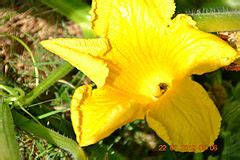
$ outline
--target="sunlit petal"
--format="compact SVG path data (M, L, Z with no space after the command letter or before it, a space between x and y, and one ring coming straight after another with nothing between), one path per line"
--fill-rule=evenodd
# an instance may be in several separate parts
M84 146L92 144L110 135L114 131L123 125L132 121L136 119L144 119L144 114L139 104L135 103L134 101L130 99L120 92L116 90L108 88L108 89L104 88L98 89L91 91L91 86L82 86L77 89L74 94L72 98L71 107L71 116L73 127L77 137L77 140L81 146Z
M162 33L152 32L144 32L137 29L132 31L128 29L125 31L121 31L122 35L117 35L119 31L113 31L115 35L110 37L112 48L105 58L109 60L108 65L110 72L107 82L127 92L144 95L150 98L159 97L161 94L158 84L164 83L171 87L173 80L178 79L195 74L201 74L213 71L219 68L230 64L236 57L236 51L225 42L214 35L197 30L196 24L192 19L192 18L186 15L178 15L173 21L170 26L164 29ZM128 24L136 23L134 22Z
M213 71L219 68L230 64L236 57L236 51L228 44L216 36L215 35L203 32L197 29L196 24L190 16L185 15L181 14L174 19L162 41L164 41L164 44L161 49L157 47L156 50L161 50L162 53L159 55L159 59L162 59L161 62L163 65L167 65L172 70L175 77L183 77L187 75L196 74L201 74Z
M174 13L175 9L174 0L153 0L149 1L141 0L134 1L124 0L93 0L91 13L92 17L92 25L93 29L97 35L101 36L105 36L113 38L113 35L109 34L117 34L121 37L121 33L130 31L129 32L133 31L135 32L148 29L150 33L154 30L161 30L162 27L167 26L167 24Z
M171 90L167 91L166 95L161 98L158 102L152 104L152 108L147 114L146 118L148 123L150 127L154 129L157 134L166 142L171 145L176 145L175 151L188 152L201 152L205 150L208 146L213 145L214 141L218 136L220 128L220 124L221 118L219 113L217 109L212 101L202 87L197 83L190 80L186 80L178 84L175 84Z
M59 39L48 40L42 41L41 44L43 47L54 53L58 55L62 58L67 61L80 70L85 74L94 82L95 82L98 87L102 87L105 83L105 80L108 75L109 70L106 63L101 59L99 58L102 56L109 50L109 46L107 40L103 38L95 39L88 39L68 38L57 38Z

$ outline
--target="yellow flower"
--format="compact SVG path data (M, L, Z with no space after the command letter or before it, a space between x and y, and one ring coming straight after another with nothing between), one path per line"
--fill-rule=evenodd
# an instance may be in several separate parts
M197 83L191 80L191 75L194 74L200 75L204 73L213 71L223 66L230 64L236 57L236 51L223 41L215 36L198 30L194 21L188 16L183 14L177 15L173 20L171 18L175 10L174 0L137 0L133 1L125 0L94 0L91 9L92 18L91 23L94 31L101 38L90 39L62 38L40 42L45 48L58 55L76 67L89 77L97 86L98 88L92 91L91 85L85 85L77 88L73 96L71 106L71 114L72 122L78 141L81 146L86 146L95 143L108 136L118 128L137 119L143 119L145 118L150 127L168 144L177 146L176 151L190 151L188 147L180 147L183 145L188 146L192 145L196 149L191 151L199 152L203 151L202 146L209 146L213 144L219 133L221 118L217 109L205 90Z

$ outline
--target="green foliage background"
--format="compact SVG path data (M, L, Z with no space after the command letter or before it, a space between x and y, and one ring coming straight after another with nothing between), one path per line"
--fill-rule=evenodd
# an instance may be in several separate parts
M83 148L90 160L97 160L101 159L112 160L121 160L125 159L134 160L138 160L142 159L147 160L201 160L205 159L212 160L236 160L240 159L240 84L239 82L240 76L239 72L230 72L220 68L218 71L200 76L194 76L194 79L204 86L216 104L223 118L221 129L221 134L215 143L218 148L215 152L208 150L203 153L198 154L190 153L182 153L170 151L168 146L166 151L159 151L159 145L166 145L147 125L144 121L136 121L125 126L115 131L112 135L96 144ZM44 132L51 133L60 138L60 141L68 141L74 145L70 139L75 140L75 136L71 124L69 114L69 104L75 87L77 87L85 83L89 83L89 79L78 70L70 68L71 72L62 77L62 79L53 85L46 91L39 96L30 104L25 106L25 110L12 102L6 105L5 100L14 95L8 93L0 87L0 100L1 106L0 115L2 119L6 109L11 109L14 121L18 145L21 155L20 159L73 159L71 149L64 148L64 143L49 140L36 131L40 127L36 125L41 122ZM3 26L15 16L24 12L31 10L30 15L36 18L44 18L48 17L47 22L55 25L56 29L53 35L44 38L59 37L78 37L83 36L88 37L93 36L88 24L87 13L90 7L91 1L71 0L61 0L57 1L49 0L2 0L0 3L0 11L8 14L0 14L0 27ZM6 37L0 39L3 45L8 38L13 43L5 54L0 53L0 84L14 88L20 87L25 93L29 93L33 88L29 83L34 82L36 78L32 69L27 69L35 66L40 72L39 77L40 83L63 63L59 58L43 49L39 44L39 32L34 33L24 32L23 38L19 37L22 41L33 53L36 63L34 66L31 61L22 62L26 70L18 70L19 63L17 59L23 57L24 48L15 40ZM213 11L236 10L240 8L240 0L176 0L177 13L185 12L189 13ZM0 143L3 147L6 143L15 144L13 130L12 119L9 119L10 128L0 121L0 131L11 132L7 141ZM72 34L65 29L70 20L77 24L81 27L83 34L78 36ZM19 122L28 121L35 118L35 121L31 121L31 125L36 127L25 127ZM9 31L7 34L0 28L0 34L6 34L17 36L16 32ZM54 130L60 134L70 138L65 139L51 131ZM59 35L56 34L60 25L64 31ZM12 153L17 155L9 149L3 148L8 151L0 154ZM4 160L13 159L13 157L0 158ZM26 79L27 74L30 78L27 82ZM23 58L31 59L29 55ZM77 149L73 147L72 150Z

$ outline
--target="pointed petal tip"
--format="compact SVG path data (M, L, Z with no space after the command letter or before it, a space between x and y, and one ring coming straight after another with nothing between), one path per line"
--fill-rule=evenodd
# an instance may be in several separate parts
M45 48L46 45L48 44L49 40L44 40L39 43L39 44Z
M47 50L49 50L49 51L54 53L54 51L53 47L54 49L53 45L55 45L55 40L58 40L56 39L46 39L48 40L44 40L39 43L41 46Z
M40 41L40 43L41 45L45 45L49 43L51 43L52 40L51 39L48 39Z
M85 74L99 87L100 87L104 86L106 79L107 78L109 73L109 69L106 62L102 59L98 57L100 57L104 56L104 55L109 49L109 47L108 40L104 38L88 39L72 38L55 38L57 39L47 40L41 41L40 44L46 49L53 53L54 53L70 63Z

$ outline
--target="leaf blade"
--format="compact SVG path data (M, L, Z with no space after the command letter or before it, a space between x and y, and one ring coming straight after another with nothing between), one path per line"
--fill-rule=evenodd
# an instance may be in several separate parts
M18 145L16 139L16 134L14 130L14 127L12 115L9 106L5 103L0 103L0 149L1 147L0 152L1 157L0 159L9 160L19 160L20 157L18 149Z
M83 151L79 145L74 141L62 135L61 135L54 131L49 129L30 120L19 113L15 111L12 112L14 121L16 125L16 126L26 131L27 132L34 134L34 135L45 139L50 143L59 147L69 152L73 155L74 159L79 160L85 160L87 159Z

